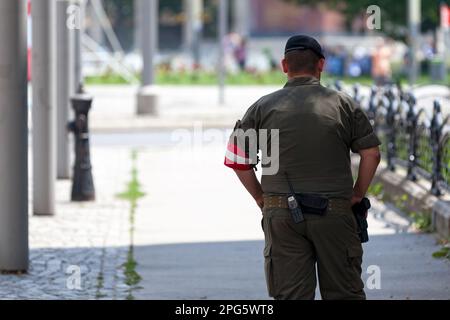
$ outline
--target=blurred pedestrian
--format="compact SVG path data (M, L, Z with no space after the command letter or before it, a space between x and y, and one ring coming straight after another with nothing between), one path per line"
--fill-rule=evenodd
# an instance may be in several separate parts
M234 56L237 63L241 71L244 71L246 67L247 53L247 39L244 37L240 37L236 46L234 50Z
M392 53L390 48L386 44L384 39L380 37L377 40L376 47L372 59L372 76L374 80L377 85L385 85L391 81L391 68L390 61Z

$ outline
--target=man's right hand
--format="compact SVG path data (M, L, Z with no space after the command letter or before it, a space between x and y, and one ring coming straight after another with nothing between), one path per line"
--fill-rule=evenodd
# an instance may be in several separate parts
M264 198L262 197L260 197L255 200L257 204L260 208L262 210L264 206Z
M362 201L363 197L358 196L354 195L353 195L351 199L351 206L353 206L353 205L358 203Z
M358 197L360 196L353 195L351 201L351 206L352 206L361 202L363 198L364 197ZM365 216L367 219L368 213L368 211L365 212Z

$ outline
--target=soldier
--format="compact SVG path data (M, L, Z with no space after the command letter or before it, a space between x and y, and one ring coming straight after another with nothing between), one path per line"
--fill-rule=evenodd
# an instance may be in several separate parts
M357 231L356 220L351 209L352 205L360 202L366 193L380 161L379 142L365 114L352 98L345 94L320 85L320 77L324 66L325 58L319 43L309 36L299 35L289 38L285 48L285 56L282 62L283 71L288 75L288 81L284 88L261 98L249 108L242 120L238 121L229 142L224 164L234 169L239 179L263 211L262 225L265 237L265 274L269 296L279 299L314 299L316 284L316 265L322 299L365 299L364 287L361 277L361 269L363 250ZM350 151L360 154L359 173L354 185L351 169ZM296 220L290 205L289 195L294 192L298 197L301 211ZM259 160L253 149L262 150L262 179L260 184L253 169ZM266 157L278 153L277 171L266 169L272 164L267 164ZM275 137L279 144L269 144ZM261 132L268 135L262 140ZM247 134L248 130L258 134Z

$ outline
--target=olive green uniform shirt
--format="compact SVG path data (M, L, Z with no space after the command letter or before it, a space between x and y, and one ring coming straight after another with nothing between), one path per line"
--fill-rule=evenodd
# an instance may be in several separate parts
M288 174L296 193L315 193L338 198L350 198L352 194L353 180L351 169L350 151L357 152L362 149L374 147L381 145L366 115L353 99L345 93L326 88L315 77L297 77L288 81L285 87L260 99L250 107L237 127L244 130L251 129L258 131L267 128L270 142L270 129L279 129L279 169L276 175L264 175L264 169L261 183L263 190L266 194L278 194L290 192L284 172ZM269 142L268 147L269 156L271 152Z

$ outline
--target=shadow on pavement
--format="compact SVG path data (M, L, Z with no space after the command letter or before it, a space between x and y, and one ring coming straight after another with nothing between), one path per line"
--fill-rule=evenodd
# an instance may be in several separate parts
M135 255L139 265L137 270L143 279L140 284L143 288L135 291L134 296L138 299L267 299L263 268L263 241L235 241L231 242L211 242L156 245L135 247ZM433 236L428 234L371 235L370 243L364 245L363 279L366 284L366 292L368 299L450 299L450 261L434 259L431 254L438 249ZM370 265L379 266L381 273L381 289L367 289L372 273L366 273Z

